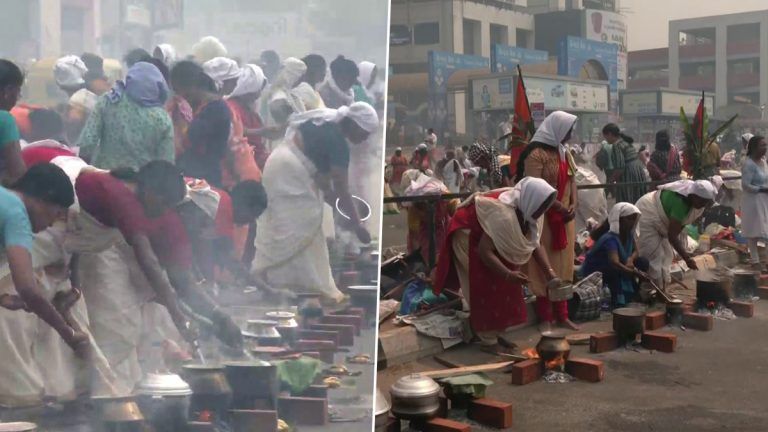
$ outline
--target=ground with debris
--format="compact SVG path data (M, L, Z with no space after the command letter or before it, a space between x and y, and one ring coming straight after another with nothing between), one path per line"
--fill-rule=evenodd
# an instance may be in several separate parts
M754 318L739 318L731 321L715 320L714 331L706 332L667 327L659 330L678 334L677 351L669 354L644 350L633 351L623 348L602 354L590 354L587 346L572 346L571 356L583 356L605 362L605 380L599 383L575 382L556 384L539 381L523 386L510 385L510 375L498 372L488 374L495 382L487 391L488 397L513 403L514 431L579 431L602 432L614 431L631 432L662 431L689 432L723 431L768 431L768 411L765 406L768 383L768 345L764 336L768 325L768 300L757 301ZM409 372L446 368L431 357L420 361L386 369L378 374L378 387L386 391L397 378ZM444 356L455 363L466 365L503 361L503 359L480 352L476 347L463 345L445 352ZM510 334L511 339L522 349L535 346L539 337L537 329L530 327ZM582 332L610 331L610 318L583 325ZM470 422L473 432L494 430ZM461 417L460 413L452 413L451 418Z

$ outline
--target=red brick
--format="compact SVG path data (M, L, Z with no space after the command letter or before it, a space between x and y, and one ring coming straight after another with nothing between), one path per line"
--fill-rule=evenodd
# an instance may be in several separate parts
M760 278L760 285L763 286L768 286L768 274L761 274L759 280Z
M512 384L517 385L525 385L537 380L542 376L543 368L541 361L538 359L531 359L513 364L511 370Z
M340 340L339 333L334 331L314 330L299 330L297 338L301 340L312 340L327 341L331 341L336 345L334 346L339 346Z
M691 312L687 312L683 314L682 325L688 328L696 330L705 331L712 331L714 324L714 317L710 314L704 314Z
M280 397L278 400L278 410L279 418L291 423L299 425L325 425L328 421L328 400L323 398L285 397Z
M278 416L276 411L246 410L230 410L232 428L234 432L246 431L253 432L276 432L277 428Z
M339 346L350 346L354 345L355 327L351 325L333 324L314 324L310 326L310 329L314 330L331 331L335 331L339 333Z
M440 418L435 418L425 423L424 428L424 432L471 432L471 426L468 424L446 419Z
M399 419L389 416L391 417L388 417L387 423L385 427L384 432L401 432L402 427Z
M618 348L619 344L618 336L613 332L603 332L590 335L590 353L601 353L614 350Z
M666 311L652 311L646 313L645 322L646 331L647 330L651 331L659 329L666 325Z
M354 326L355 330L355 336L359 336L362 323L362 318L358 316L352 315L325 315L319 320L323 324L337 324L350 325Z
M676 335L669 333L649 331L643 334L642 339L642 344L646 349L659 351L667 353L671 353L675 351L677 339Z
M300 353L304 356L310 357L318 360L321 358L320 353L321 352L311 351L304 351Z
M339 289L343 290L350 286L359 285L359 279L360 273L356 271L348 271L342 273L340 278L339 285Z
M365 316L365 309L357 307L350 307L345 309L331 313L333 315L351 315L363 317Z
M438 417L446 417L448 414L450 403L450 402L447 397L443 396L439 396L439 406L440 406L439 410L437 414Z
M605 375L603 362L601 361L583 358L572 357L567 360L565 367L566 372L578 379L590 382L599 382L603 380Z
M467 413L467 417L484 425L499 429L504 429L512 427L512 404L495 400L482 398L471 401Z
M682 308L683 309L683 313L691 312L695 312L695 300L693 301L684 301Z
M314 384L309 387L300 394L292 394L292 396L296 396L314 398L327 398L328 392L328 386L324 385Z
M764 300L768 299L768 287L760 286L762 287L758 287L756 291L756 295L760 297L760 298Z
M754 316L754 303L749 302L737 301L732 301L728 304L728 308L730 308L736 316L746 318L750 318Z

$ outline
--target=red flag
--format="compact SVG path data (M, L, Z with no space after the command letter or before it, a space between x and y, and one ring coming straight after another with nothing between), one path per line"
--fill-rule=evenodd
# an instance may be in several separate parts
M512 139L527 142L531 139L534 131L534 125L531 110L529 105L521 70L518 65L518 77L515 97L515 101L513 123Z
M695 115L693 121L693 125L694 139L698 139L699 141L698 145L701 146L703 151L704 137L704 94L702 91L702 97L699 104Z

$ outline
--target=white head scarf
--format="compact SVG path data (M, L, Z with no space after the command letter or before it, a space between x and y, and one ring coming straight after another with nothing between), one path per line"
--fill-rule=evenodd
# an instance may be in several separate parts
M289 91L287 100L294 113L300 113L323 108L322 100L312 86L305 82L303 82Z
M746 149L750 140L754 137L754 134L750 133L743 133L745 134L741 135L741 138L743 142L743 147Z
M184 201L191 201L203 211L206 215L212 219L215 219L218 210L220 199L220 195L210 187L208 183L203 180L193 179L195 180L187 181L187 192Z
M200 63L204 63L216 57L225 57L228 53L226 48L216 37L210 36L209 36L203 38L192 47L192 53L194 58Z
M624 202L622 202L614 205L610 212L608 216L609 228L610 231L616 234L620 234L620 219L623 217L630 216L636 214L641 214L639 208L632 204Z
M172 45L168 44L160 44L155 47L163 54L161 59L165 64L169 66L176 62L177 57L177 53L175 49Z
M362 86L366 89L373 83L370 82L374 71L376 67L375 63L367 61L363 61L358 64L359 74L359 80Z
M307 67L303 61L297 58L289 57L282 62L282 66L276 77L272 86L276 89L290 90L297 85L302 76L306 73Z
M57 60L54 66L54 75L56 83L61 87L70 88L80 86L85 84L84 76L88 71L87 67L80 57L73 55L68 55Z
M525 177L513 187L510 191L502 193L499 197L500 201L521 211L526 221L535 226L539 222L533 216L550 196L557 192L552 186L543 179L532 177Z
M694 181L690 180L680 180L675 182L662 185L657 188L660 190L668 190L673 191L684 196L695 195L705 199L714 201L716 197L717 191L713 183L707 180L698 180Z
M204 71L216 84L218 89L221 89L224 81L238 78L240 74L240 68L234 60L224 57L217 57L205 62L202 66Z
M94 93L86 89L80 89L71 96L68 102L70 106L74 106L83 108L89 113L93 112L98 100L98 96Z
M345 118L350 118L363 129L370 133L375 132L379 125L378 116L376 112L369 104L362 102L356 102L349 106L343 106L338 109L323 108L294 114L289 118L289 127L286 133L286 138L291 140L299 126L307 121L311 121L318 125L329 122L338 123Z
M229 97L235 97L250 94L260 94L267 83L267 80L262 70L258 65L248 64L240 69L237 85Z
M577 116L563 111L555 111L545 118L537 130L531 141L538 142L557 148L560 154L561 160L565 160L565 148L562 143L568 133L574 126L577 120Z

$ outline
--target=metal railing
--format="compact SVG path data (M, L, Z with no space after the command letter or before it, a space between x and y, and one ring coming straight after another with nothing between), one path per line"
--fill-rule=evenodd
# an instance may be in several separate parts
M434 220L435 214L435 205L440 201L446 201L456 199L465 199L473 194L469 192L462 193L422 195L420 196L407 196L387 197L383 199L384 204L397 203L421 203L427 205L426 211L427 215L426 219L429 224L429 265L431 269L435 266L436 254L436 236ZM618 188L627 187L646 186L650 191L650 188L673 182L674 181L653 181L649 182L633 182L619 183L599 184L577 185L577 190L585 190L604 189L613 191ZM730 177L723 177L723 181L736 180L740 180L742 176L734 176Z

